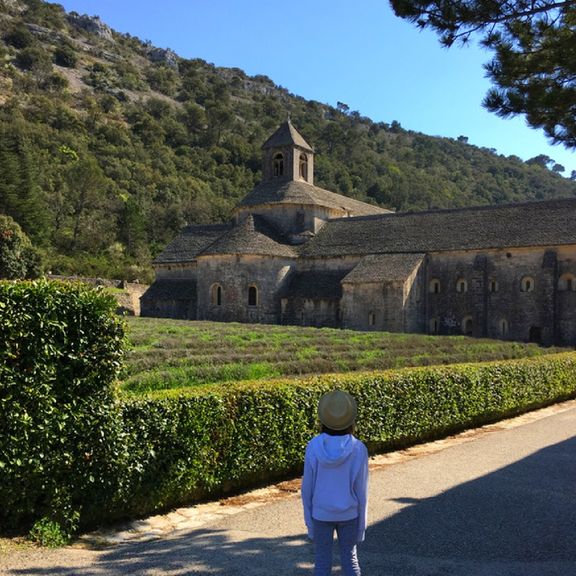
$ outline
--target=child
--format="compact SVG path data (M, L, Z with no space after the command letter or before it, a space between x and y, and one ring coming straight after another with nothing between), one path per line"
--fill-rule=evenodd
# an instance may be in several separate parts
M332 551L334 530L337 534L342 569L345 576L360 576L361 572L356 555L356 544L364 540L367 515L368 456L366 446L352 435L358 407L353 397L345 392L336 390L322 395L318 407L318 414L322 427L322 433L314 437L307 445L302 486L302 497L305 521L310 539L315 543L315 576L329 576L332 568Z

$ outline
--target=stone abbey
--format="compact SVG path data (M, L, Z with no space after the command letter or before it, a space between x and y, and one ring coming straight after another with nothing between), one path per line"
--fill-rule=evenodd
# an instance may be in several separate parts
M319 188L314 185L314 151L288 120L263 145L262 181L238 204L231 224L187 226L154 261L156 280L141 298L141 315L187 319L282 324L436 334L456 334L563 345L576 345L576 199L570 199L399 214Z

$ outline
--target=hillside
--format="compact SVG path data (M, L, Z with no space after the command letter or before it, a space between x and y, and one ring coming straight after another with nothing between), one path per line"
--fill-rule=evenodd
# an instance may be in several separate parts
M227 221L233 208L260 178L260 144L289 114L295 126L316 149L315 176L318 186L400 211L500 203L571 196L576 193L576 182L561 177L541 158L528 163L467 144L465 136L456 140L434 137L402 129L398 122L376 123L341 104L335 107L297 97L264 76L248 77L242 70L219 68L199 59L188 60L126 34L118 34L97 18L65 13L61 6L36 0L0 0L0 124L0 211L14 218L42 252L45 267L54 273L150 280L150 261L185 224Z

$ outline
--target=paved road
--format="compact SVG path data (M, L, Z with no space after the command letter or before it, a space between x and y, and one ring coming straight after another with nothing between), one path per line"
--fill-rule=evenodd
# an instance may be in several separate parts
M370 523L365 542L360 546L359 555L365 576L565 576L576 572L576 403L569 403L452 439L375 459L371 475L369 513ZM0 574L12 576L76 576L163 575L299 576L311 573L312 547L304 538L299 498L297 493L259 506L243 505L241 511L218 517L196 529L175 531L157 541L122 544L98 551L73 548L0 558Z

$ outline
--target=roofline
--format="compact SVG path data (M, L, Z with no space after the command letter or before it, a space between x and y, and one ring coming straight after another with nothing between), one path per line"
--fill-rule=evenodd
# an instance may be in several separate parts
M523 202L472 206L457 208L440 208L421 211L392 212L387 212L379 214L371 214L352 217L356 219L370 220L391 217L402 217L426 215L430 214L455 213L483 211L495 210L505 208L513 208L540 205L548 205L556 203L564 203L569 202L576 203L576 197L565 197L545 200L532 200ZM344 221L348 221L351 217L332 218L329 222Z

